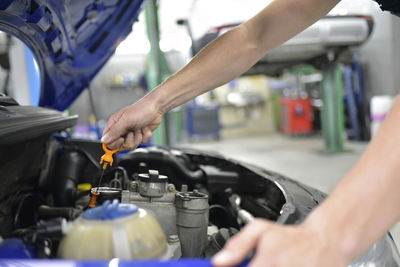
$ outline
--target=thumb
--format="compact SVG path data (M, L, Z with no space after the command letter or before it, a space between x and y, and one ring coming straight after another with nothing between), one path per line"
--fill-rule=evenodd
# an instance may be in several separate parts
M256 219L244 227L243 230L230 239L226 244L223 249L212 258L212 263L216 266L223 267L236 265L243 261L251 250L255 247L264 231L271 225L264 220Z
M127 128L125 120L122 117L121 119L113 124L103 136L101 139L101 142L108 145L114 142L125 135L127 131Z

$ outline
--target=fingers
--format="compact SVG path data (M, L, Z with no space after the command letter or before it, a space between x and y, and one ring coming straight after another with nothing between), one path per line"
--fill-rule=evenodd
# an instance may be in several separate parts
M112 126L119 121L124 112L124 110L120 110L120 111L112 115L109 120L108 120L105 128L103 132L103 136L107 133L108 133Z
M147 143L150 139L152 137L152 133L151 130L147 127L140 129L133 132L130 132L123 137L120 137L114 141L108 144L106 142L108 149L113 149L120 148L120 151L128 150L132 150L139 146L142 143Z
M272 248L275 242L274 243L274 238L270 238L270 236L274 234L272 233L271 233L267 236L265 236L260 239L257 245L257 250L248 267L263 267L278 266L282 266L278 261L280 256L275 253L273 253L274 257L270 257L267 255L271 255L268 250ZM283 265L286 266L291 266L289 265Z
M108 148L113 150L114 149L120 148L124 142L124 138L121 137L116 140L107 145Z
M105 133L101 139L101 142L106 144L107 146L111 148L112 144L116 141L121 137L125 135L128 129L127 120L125 120L122 115L121 118L113 124L104 130L104 134Z
M134 145L134 134L133 132L129 132L125 137L125 139L121 147L120 146L120 151L129 150L129 149L133 149Z
M133 147L129 149L133 149L137 147L142 141L142 136L143 138L142 133L140 129L138 130L136 130L134 134L134 147Z
M110 148L118 145L122 145L121 150L133 149L141 143L147 143L152 136L152 131L156 129L161 122L162 118L162 114L158 114L151 107L147 108L146 104L144 108L139 106L144 102L140 102L122 109L110 117L105 128L101 142L105 144ZM128 134L133 131L133 136ZM123 138L123 142L118 138Z
M120 151L128 150L132 150L139 146L143 141L143 137L142 130L137 130L133 132L130 132L126 135L123 143L120 148Z
M270 226L270 223L263 220L256 219L245 227L243 230L229 240L223 249L223 250L213 257L212 262L215 266L221 266L219 267L228 266L232 266L238 264L243 261L248 254L256 245L263 232Z
M142 143L144 144L150 141L150 140L152 136L152 131L147 127L143 128L142 127L142 132L143 138Z

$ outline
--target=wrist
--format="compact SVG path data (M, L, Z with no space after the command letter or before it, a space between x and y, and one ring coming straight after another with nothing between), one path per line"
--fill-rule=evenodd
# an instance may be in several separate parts
M153 90L146 96L148 96L151 103L154 103L156 111L158 114L163 115L167 113L171 109L170 104L171 106L170 101L168 95L167 88L165 84L166 83L162 83Z
M146 106L152 106L153 111L161 116L168 112L167 108L165 106L166 99L163 95L163 90L160 90L162 85L159 85L158 87L154 89L141 99L141 101L144 101Z

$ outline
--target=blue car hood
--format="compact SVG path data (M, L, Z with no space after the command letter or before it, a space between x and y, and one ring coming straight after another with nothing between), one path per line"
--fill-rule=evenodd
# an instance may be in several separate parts
M131 31L133 22L137 19L143 0L0 0L0 30L10 33L20 39L31 49L35 56L40 69L41 77L41 91L39 105L54 108L58 110L65 110L89 84L93 78L111 56L117 46Z

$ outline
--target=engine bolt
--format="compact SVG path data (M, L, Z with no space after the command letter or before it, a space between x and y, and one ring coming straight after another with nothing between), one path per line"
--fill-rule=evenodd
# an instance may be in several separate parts
M175 192L175 186L173 184L169 184L167 188L168 192Z
M138 183L136 182L131 182L130 185L129 190L132 192L137 192L138 187Z
M188 185L184 184L181 186L181 192L187 192L188 190Z

